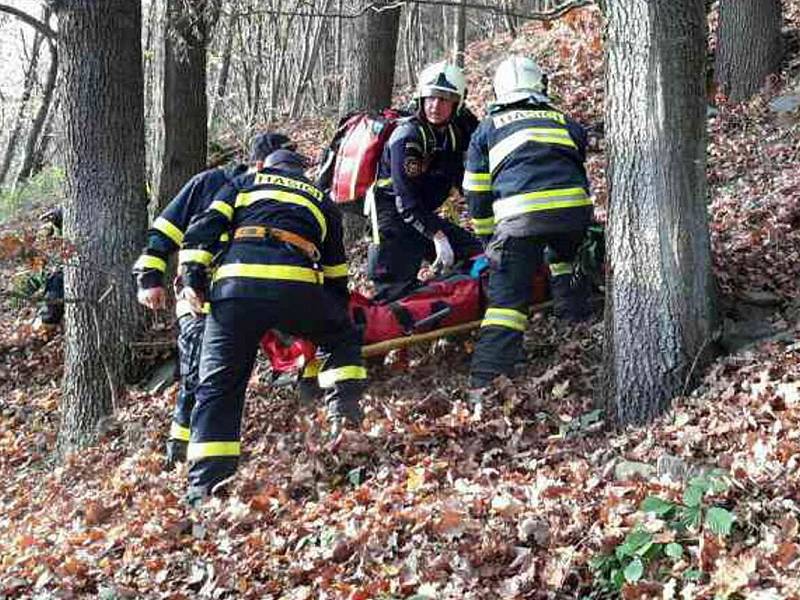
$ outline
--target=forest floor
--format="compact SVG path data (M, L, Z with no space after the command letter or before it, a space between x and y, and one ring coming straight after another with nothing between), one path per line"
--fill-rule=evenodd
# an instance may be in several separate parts
M323 408L302 405L290 390L271 388L265 368L260 364L250 385L243 443L245 454L229 499L213 499L194 512L184 506L185 469L165 472L163 449L177 387L152 392L132 389L96 445L59 462L52 457L59 418L62 335L32 330L32 307L3 295L0 320L0 597L353 599L382 598L492 599L497 598L800 598L800 379L798 287L800 280L800 129L796 112L774 113L769 100L795 89L799 64L788 60L782 76L750 103L732 107L720 102L709 119L709 177L712 244L728 350L704 372L701 386L676 399L664 416L646 428L609 429L593 397L600 384L603 330L600 316L586 326L566 328L544 314L534 316L526 336L527 372L498 386L477 421L463 405L472 338L442 341L412 350L407 360L371 363L365 434L348 438L335 453L326 448ZM602 117L602 47L598 14L583 9L550 26L530 24L517 39L500 38L472 44L467 61L472 105L481 105L488 96L491 70L505 52L526 52L540 59L551 73L559 104L585 122L597 125ZM57 241L37 237L35 218L22 216L0 226L0 266L7 291L24 288L26 278L58 254ZM605 202L602 136L597 134L589 164L601 213ZM286 124L313 156L324 123ZM800 25L796 8L786 14L792 27Z

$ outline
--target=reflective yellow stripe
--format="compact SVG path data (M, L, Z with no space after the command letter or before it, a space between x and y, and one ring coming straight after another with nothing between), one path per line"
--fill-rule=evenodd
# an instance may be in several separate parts
M550 272L552 276L556 276L568 274L573 274L573 267L572 263L553 263L549 265Z
M157 257L149 255L141 255L134 265L133 270L154 269L164 273L166 269L166 261Z
M288 177L271 174L258 173L255 177L254 184L258 185L263 184L270 184L293 188L307 193L322 202L324 196L323 192L311 184Z
M331 278L335 278L344 277L348 276L348 266L345 262L340 264L328 266L329 265L323 265L323 272L325 277Z
M179 424L173 421L171 424L170 431L169 435L170 439L174 439L188 442L190 439L190 429Z
M194 460L211 457L232 456L239 456L241 451L241 443L238 441L231 441L227 442L190 442L188 446L187 457L189 461Z
M207 266L211 263L213 256L210 252L203 250L181 250L179 253L179 263L182 264L193 262L199 263Z
M489 217L487 218L474 218L471 220L473 227L474 232L478 235L487 235L493 233L495 226L495 221L494 217Z
M489 159L490 171L494 172L504 159L521 146L529 142L534 142L556 144L577 148L568 131L562 128L539 128L527 128L516 132L504 139L489 150Z
M327 226L325 218L318 206L312 201L298 194L279 190L270 189L268 190L256 190L240 193L237 197L235 207L245 207L262 200L271 200L299 205L308 209L313 215L320 227L322 240L325 239L327 232Z
M366 379L367 375L365 367L351 365L321 371L318 376L318 383L321 388L329 388L333 387L335 383L347 380L359 380Z
M312 378L317 377L319 373L322 366L322 359L314 358L307 364L302 374L302 378Z
M422 126L418 126L418 131L419 131L422 138L423 149L423 153L427 152L428 144L428 137L424 127Z
M164 217L159 217L152 223L152 228L160 232L172 240L176 245L180 246L183 240L184 235L181 229L176 226Z
M389 178L385 178L379 179L376 182L377 187L390 187L392 184L392 180L390 176Z
M233 219L234 209L230 204L222 201L216 200L208 208L219 212L225 216L229 221Z
M227 232L225 232L221 234L219 239L220 239L221 242L228 242L230 239L230 234Z
M493 210L496 221L512 216L538 211L585 206L591 206L592 202L584 188L568 188L564 189L549 190L525 193L497 200L493 204Z
M524 332L527 325L527 314L513 309L493 308L488 308L480 327L493 326L497 326L504 327Z
M492 191L491 177L489 173L482 173L465 171L463 182L463 188L465 191L482 192Z
M323 283L323 274L311 268L286 265L271 265L236 263L221 265L216 271L213 278L214 281L232 277L242 277L260 279L288 280L319 284Z

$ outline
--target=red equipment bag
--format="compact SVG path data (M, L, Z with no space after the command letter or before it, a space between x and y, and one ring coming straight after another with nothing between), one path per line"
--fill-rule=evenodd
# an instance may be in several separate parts
M351 293L349 306L353 322L362 333L362 343L365 345L469 322L480 319L484 309L480 280L464 275L455 275L442 280L431 281L403 298L384 304L379 304L356 292Z
M335 134L331 147L335 152L335 160L330 188L330 196L336 204L347 204L363 199L368 189L375 180L379 162L384 146L403 114L393 109L385 109L379 113L357 112L345 118Z
M316 347L312 342L283 334L273 330L268 330L261 339L260 345L262 350L267 357L274 372L279 373L293 372L299 370L309 363L315 357Z

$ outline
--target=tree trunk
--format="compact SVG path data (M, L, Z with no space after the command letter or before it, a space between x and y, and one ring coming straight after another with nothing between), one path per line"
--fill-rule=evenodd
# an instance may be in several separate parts
M355 110L380 110L391 105L394 79L396 51L400 19L400 8L385 9L388 1L381 0L373 3L378 9L384 6L384 10L378 11L370 9L356 20L349 59L346 64L345 78L340 101L340 115ZM362 238L369 231L369 222L357 212L352 213L346 212L343 221L345 246L349 248Z
M394 78L396 49L399 25L400 8L384 9L389 2L381 0L373 3L377 9L384 8L379 11L370 9L356 20L351 55L346 65L345 84L340 105L340 113L344 114L354 109L365 110L379 110L391 105Z
M34 176L43 170L45 164L47 159L47 155L51 143L56 136L53 134L54 124L59 114L60 94L55 94L50 110L47 116L43 130L35 149L32 159L30 177Z
M780 0L721 0L719 4L719 22L717 38L717 49L715 70L718 87L731 100L735 102L745 100L757 92L769 74L776 73L779 69L782 56L782 17Z
M716 320L706 200L706 140L704 70L706 39L706 23L702 0L608 0L607 99L605 113L609 161L608 266L605 323L605 398L609 412L619 424L647 422L662 412L674 396L681 394L710 357Z
M160 212L189 178L205 168L207 143L206 54L207 35L206 0L167 0L166 11L167 26L164 38L163 85L162 103L163 153L155 168L156 194L154 213Z
M56 43L48 40L51 58L41 102L38 108L30 129L20 170L16 180L16 185L24 181L30 177L33 171L36 157L36 149L42 135L46 119L50 111L58 73L58 57Z
M208 130L212 130L214 122L219 110L219 103L226 96L230 69L232 46L234 34L233 24L234 16L232 12L221 31L224 38L222 42L223 48L219 69L216 82L211 100L211 104L209 109L207 126Z
M464 55L466 40L467 19L466 0L461 0L459 5L456 10L455 26L454 33L453 62L463 69L464 64Z
M63 72L66 182L65 241L73 249L65 271L66 305L62 415L57 444L62 453L91 443L96 437L98 421L113 410L133 361L131 344L142 314L137 308L130 268L140 249L147 222L144 171L143 81L141 43L141 0L72 0L58 5L59 51Z
M27 109L37 77L38 62L41 45L44 39L43 35L37 31L35 34L31 53L31 57L25 75L22 94L20 100L16 118L14 126L9 136L3 160L0 164L0 186L6 180L22 131L26 118Z

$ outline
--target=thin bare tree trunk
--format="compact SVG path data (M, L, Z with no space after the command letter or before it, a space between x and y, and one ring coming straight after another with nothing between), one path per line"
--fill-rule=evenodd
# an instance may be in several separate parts
M461 0L460 4L456 9L456 13L454 33L453 62L460 67L464 67L464 54L466 42L467 17L466 0Z
M0 186L5 181L7 176L19 142L26 119L27 110L36 80L41 45L45 37L37 31L34 35L30 59L25 75L22 93L14 125L7 142L6 149L0 168Z
M227 92L227 86L229 77L231 60L233 36L233 25L234 15L231 13L222 29L222 35L224 35L223 48L218 75L212 96L209 110L207 126L209 130L212 128L216 115L220 101L224 98Z
M37 144L40 140L46 119L50 111L58 73L58 54L55 42L48 39L48 45L50 52L50 63L40 105L31 125L20 170L16 180L15 186L24 181L31 176L33 170Z

